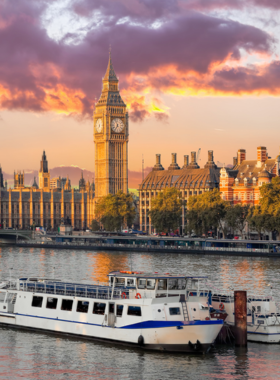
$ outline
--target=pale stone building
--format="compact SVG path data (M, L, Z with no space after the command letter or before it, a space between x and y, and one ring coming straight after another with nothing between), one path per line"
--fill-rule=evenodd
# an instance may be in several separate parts
M43 151L42 159L40 163L39 178L39 189L41 189L44 191L49 191L50 189L50 174L48 170L48 162L46 156L45 151Z
M156 163L151 172L146 177L141 184L139 188L139 202L140 224L140 230L152 233L154 230L149 215L151 208L152 199L156 197L158 193L166 188L176 187L181 193L182 199L187 201L189 197L201 194L219 187L220 168L217 168L213 156L213 151L208 151L208 160L203 169L199 167L196 161L196 152L191 152L191 162L189 163L189 155L184 155L184 164L181 169L177 163L177 154L172 152L172 162L166 171L161 164L161 154L156 154ZM184 231L185 223L185 216L186 206L182 208L182 215L181 222L179 227Z

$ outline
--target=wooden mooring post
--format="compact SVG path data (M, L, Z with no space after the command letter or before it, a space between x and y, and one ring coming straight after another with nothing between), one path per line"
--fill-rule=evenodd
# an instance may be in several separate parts
M247 347L247 292L245 291L234 291L234 300L235 322L235 327L234 331L235 339L235 346L238 347Z

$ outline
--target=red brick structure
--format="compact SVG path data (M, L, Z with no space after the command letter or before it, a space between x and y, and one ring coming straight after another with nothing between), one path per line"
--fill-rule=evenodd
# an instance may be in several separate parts
M268 156L266 147L261 146L257 148L257 160L246 160L246 152L244 149L240 149L237 153L237 157L233 158L233 169L222 168L220 172L220 189L222 198L229 201L233 204L241 203L244 204L256 205L259 203L260 195L259 189L263 184L270 183L272 178L280 175L280 155L273 159Z

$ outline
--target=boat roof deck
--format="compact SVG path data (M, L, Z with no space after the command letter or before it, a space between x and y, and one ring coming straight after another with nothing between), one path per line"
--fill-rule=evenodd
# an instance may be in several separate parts
M200 279L205 279L209 277L205 276L188 276L181 274L161 273L157 272L153 272L131 271L113 271L108 274L108 276L115 277L127 277L131 278L132 277L139 278L160 279L168 279L172 278L177 279L179 278L184 279L195 279L199 280Z

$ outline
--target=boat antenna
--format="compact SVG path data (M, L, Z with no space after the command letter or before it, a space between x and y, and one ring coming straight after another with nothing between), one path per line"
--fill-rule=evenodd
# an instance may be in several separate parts
M55 277L55 267L53 267L53 280Z
M12 272L13 268L9 268L10 277L10 281L12 278Z

